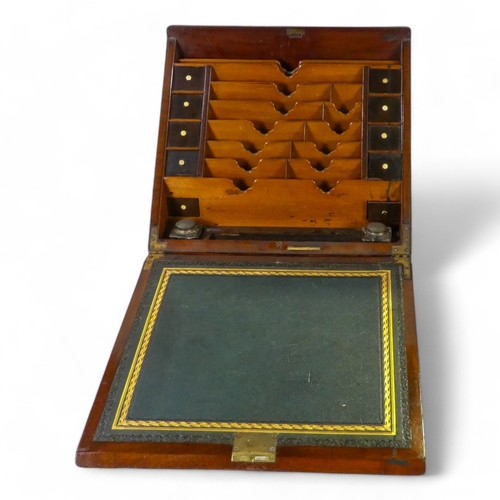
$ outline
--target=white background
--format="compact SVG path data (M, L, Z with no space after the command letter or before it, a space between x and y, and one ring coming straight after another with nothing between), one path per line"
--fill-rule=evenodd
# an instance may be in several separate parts
M498 498L499 450L499 297L500 88L498 17L494 1L313 1L298 2L154 1L18 1L0 3L0 496L7 499L290 498L417 498ZM427 474L421 477L397 477L209 471L78 469L74 464L74 453L146 252L167 27L173 24L203 24L291 26L411 26L412 35L413 258L427 448Z

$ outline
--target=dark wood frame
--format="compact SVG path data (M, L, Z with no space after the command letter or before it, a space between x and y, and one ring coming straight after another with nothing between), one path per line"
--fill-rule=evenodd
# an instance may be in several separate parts
M95 442L93 438L116 371L132 327L150 272L147 265L141 272L76 453L76 464L83 467L187 468L362 473L408 475L421 474L425 471L425 456L420 388L420 380L412 278L403 280L404 308L412 443L410 448L362 448L311 446L279 446L276 463L231 463L231 446L216 444L129 442ZM282 47L281 59L291 67L299 62L293 48L294 41L283 40L283 28L169 27L165 78L160 119L160 125L151 217L152 238L150 251L157 253L167 253L169 260L203 260L222 264L244 260L250 262L274 262L278 254L281 262L320 263L393 263L394 244L346 243L330 243L324 246L320 255L287 252L271 242L225 241L217 242L174 240L163 241L157 238L158 226L164 224L165 196L163 185L167 118L169 114L169 100L173 59L181 50L184 57L205 57L253 59L268 57L268 45ZM301 58L311 57L320 51L325 59L400 59L403 67L404 158L401 224L411 228L410 185L410 32L408 28L304 28L316 32L314 47L306 42L302 47Z

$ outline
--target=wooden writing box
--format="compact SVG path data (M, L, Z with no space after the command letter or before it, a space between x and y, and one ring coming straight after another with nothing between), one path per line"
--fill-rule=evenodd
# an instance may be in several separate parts
M423 474L425 465L410 249L410 31L406 28L263 28L170 26L169 30L148 254L77 451L77 465L88 467L201 468L408 474Z

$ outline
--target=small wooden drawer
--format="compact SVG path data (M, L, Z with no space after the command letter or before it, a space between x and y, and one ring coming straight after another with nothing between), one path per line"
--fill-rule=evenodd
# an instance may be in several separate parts
M402 180L402 155L397 153L369 153L368 158L368 178L371 179L394 180Z
M174 69L172 88L173 91L180 91L203 92L205 85L205 80L206 68L202 66L182 66L176 65Z
M381 125L370 125L368 132L368 149L372 151L396 151L401 150L401 126Z
M368 104L368 122L391 123L401 123L401 98L394 96L370 96Z
M201 122L170 122L168 136L167 147L190 148L198 148L200 141Z
M369 76L369 93L394 93L398 94L401 93L401 70L383 69L370 69Z
M167 209L170 216L175 217L200 217L200 206L198 198L189 198L185 197L181 198L177 197L168 197L167 200Z
M367 201L367 220L370 222L381 222L389 226L396 226L400 223L401 209L401 201Z
M167 152L166 171L166 175L173 175L196 176L198 175L198 167L199 151L197 150L185 151L173 150Z
M171 101L170 119L190 119L201 120L203 105L203 94L173 94Z

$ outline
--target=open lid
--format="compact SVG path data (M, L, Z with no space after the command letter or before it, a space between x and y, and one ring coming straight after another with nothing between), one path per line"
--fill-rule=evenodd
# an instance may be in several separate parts
M249 28L172 26L169 30L151 221L150 252L223 252L279 254L307 253L333 255L394 255L397 259L409 261L410 207L410 30L406 28Z

